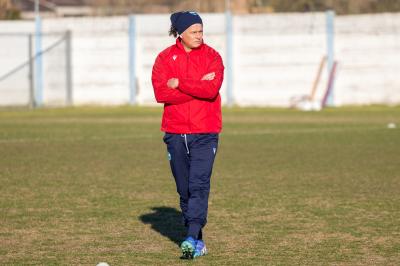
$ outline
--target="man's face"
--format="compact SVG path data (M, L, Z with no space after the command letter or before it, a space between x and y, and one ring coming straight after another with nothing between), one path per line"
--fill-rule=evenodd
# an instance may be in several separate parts
M193 24L188 28L181 34L181 38L183 43L186 48L193 49L197 48L202 44L203 40L203 28L202 24Z

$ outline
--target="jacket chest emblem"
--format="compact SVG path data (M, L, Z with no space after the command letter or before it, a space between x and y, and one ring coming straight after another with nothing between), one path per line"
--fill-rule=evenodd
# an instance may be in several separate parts
M175 61L177 57L177 55L173 55L172 59Z

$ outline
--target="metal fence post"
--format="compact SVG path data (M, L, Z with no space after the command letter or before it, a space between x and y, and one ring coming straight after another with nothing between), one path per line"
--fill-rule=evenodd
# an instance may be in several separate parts
M137 102L136 96L137 92L136 83L136 67L135 63L136 59L136 44L135 46L136 38L135 40L136 34L136 24L135 17L136 16L132 15L129 18L129 76L130 94L129 103L134 106Z
M327 44L327 66L328 76L331 74L334 62L334 26L335 12L332 10L328 10L326 13L326 22ZM327 105L330 106L334 106L334 86L332 82L332 87L327 99Z
M41 23L41 19L39 15L37 15L35 21L35 27L36 31L35 36L35 106L41 106L43 103L43 86L42 59L42 36Z
M67 31L66 32L65 38L66 44L66 104L69 105L73 105L73 92L72 73L72 62L71 54L72 56L71 45L71 31L69 30Z
M32 108L36 107L35 106L34 84L33 74L34 70L33 61L33 51L32 53L33 45L33 38L32 34L28 34L28 53L29 71L29 75L28 73L29 79L29 106Z
M232 81L233 73L233 38L232 15L230 10L229 9L225 11L226 23L226 54L227 52L226 60L226 66L227 94L227 105L231 107L234 103L233 94L233 79Z

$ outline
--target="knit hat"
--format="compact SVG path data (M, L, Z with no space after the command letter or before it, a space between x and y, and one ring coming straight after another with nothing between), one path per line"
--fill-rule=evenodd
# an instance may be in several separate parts
M188 11L184 12L179 12L173 13L170 17L171 23L173 27L177 30L178 34L181 34L189 27L194 24L202 24L202 20L200 16L195 12L191 12Z

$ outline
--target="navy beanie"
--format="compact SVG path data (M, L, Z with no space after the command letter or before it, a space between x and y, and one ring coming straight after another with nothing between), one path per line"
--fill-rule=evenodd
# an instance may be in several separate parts
M177 30L178 34L181 34L189 27L194 24L202 24L202 20L200 16L195 12L191 12L188 11L184 12L179 12L173 13L170 17L171 23L173 27Z

